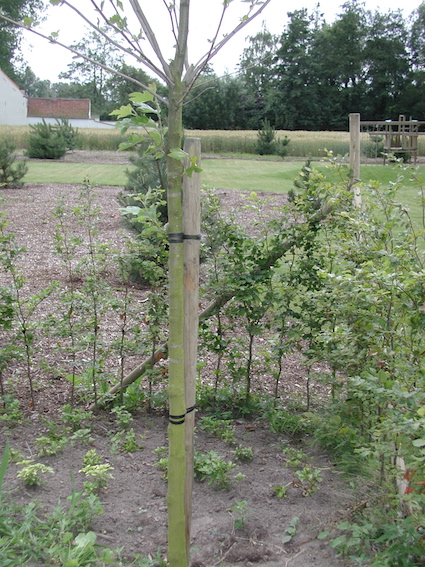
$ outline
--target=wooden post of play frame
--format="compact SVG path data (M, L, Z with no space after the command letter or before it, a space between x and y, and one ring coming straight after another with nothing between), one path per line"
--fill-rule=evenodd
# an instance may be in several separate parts
M353 192L353 201L356 207L361 207L361 197L360 188L358 184L360 180L360 113L350 113L349 118L350 146L349 154L350 158L350 171L351 169L350 187Z
M183 222L184 244L184 350L185 398L187 411L185 423L186 476L185 489L185 509L187 557L189 557L192 505L194 442L194 430L196 394L197 360L198 327L199 321L198 311L199 283L200 227L200 198L201 174L193 172L190 176L185 174L183 184ZM186 138L184 145L184 151L190 156L186 159L185 168L192 166L191 158L197 157L196 165L200 165L201 147L201 142L199 138Z

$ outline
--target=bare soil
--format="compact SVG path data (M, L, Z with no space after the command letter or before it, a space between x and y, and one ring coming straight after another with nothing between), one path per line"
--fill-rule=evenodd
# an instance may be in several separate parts
M340 567L346 565L326 542L316 539L320 532L334 529L338 523L347 517L356 502L356 495L330 459L305 439L299 440L271 433L265 422L234 421L237 442L253 449L254 457L251 462L238 465L234 472L246 475L242 481L233 480L229 490L218 490L205 483L195 482L193 497L192 539L191 567L241 566L276 567ZM101 493L104 512L93 525L99 543L112 548L124 547L124 555L156 553L159 546L166 553L167 535L166 481L156 465L157 457L153 452L156 447L167 445L167 419L164 415L137 413L132 425L136 433L143 436L143 448L133 453L111 454L109 434L117 429L114 418L106 412L99 413L93 420L93 440L88 447L79 442L69 445L58 456L37 458L36 438L46 432L46 419L55 419L62 404L68 400L69 384L63 377L39 370L37 376L37 404L31 410L27 384L18 368L6 377L7 385L17 393L25 414L24 423L10 430L1 424L0 451L8 438L12 448L20 450L26 458L34 458L53 467L55 474L47 474L43 486L33 489L23 488L22 482L16 478L18 466L10 464L4 485L18 503L23 504L36 500L48 511L60 500L63 504L73 490L81 490L84 479L81 470L84 453L93 448L114 468L108 488ZM72 202L77 196L77 187L65 184L29 184L20 189L1 190L2 208L10 220L10 230L16 233L17 244L25 246L26 251L21 260L28 278L27 293L33 293L52 280L67 281L60 262L53 252L52 235L55 223L51 216L59 194L64 193ZM122 187L98 187L96 200L102 210L101 239L121 247L126 239L119 213L117 197ZM305 451L312 466L321 470L323 480L314 494L306 497L292 467L287 467L281 450L283 442ZM228 459L234 460L233 447L197 428L195 449L205 452L213 450ZM284 390L304 394L304 368L296 356L288 360L284 380ZM65 159L76 161L112 161L124 157L114 152L74 152ZM246 216L251 213L242 208L243 194L228 190L219 194L225 208ZM228 510L242 500L247 502L247 522L242 528L235 529L232 513ZM295 517L299 518L295 535L288 544L281 541L290 523ZM288 485L287 498L278 498L273 487ZM47 354L53 366L57 355L52 346ZM145 291L136 287L133 291L142 301ZM284 197L275 195L270 207L280 203ZM112 285L116 275L110 273Z

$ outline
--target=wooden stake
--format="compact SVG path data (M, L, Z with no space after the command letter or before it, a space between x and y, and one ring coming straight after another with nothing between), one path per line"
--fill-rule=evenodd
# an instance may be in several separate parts
M361 195L358 183L360 179L360 113L350 113L349 118L350 146L350 162L351 178L350 187L353 192L353 202L356 207L361 207Z
M186 408L190 410L186 415L185 430L186 468L185 501L186 535L187 555L189 556L192 507L194 440L194 429L195 413L194 408L196 400L197 352L199 318L198 314L199 292L199 263L200 241L200 196L201 178L200 173L193 173L190 177L185 174L183 182L183 222L184 244L184 346L185 372L185 392ZM197 165L200 165L201 147L201 142L199 138L186 138L183 150L188 153L189 157L186 161L185 167L191 167L190 158L198 157Z

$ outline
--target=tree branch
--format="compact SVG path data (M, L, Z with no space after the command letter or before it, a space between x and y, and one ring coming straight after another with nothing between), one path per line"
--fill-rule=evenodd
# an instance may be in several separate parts
M166 78L166 82L172 84L173 81L169 66L163 57L162 52L157 41L152 29L142 9L141 8L138 0L129 0L131 6L140 23L142 29L145 34L148 41L160 61Z
M168 101L153 90L149 86L118 70L103 64L83 54L77 50L60 42L57 40L20 23L9 18L0 12L0 18L22 29L30 31L36 35L73 53L78 57L83 59L101 68L110 73L120 76L147 91L156 97L161 102L168 107Z
M124 47L109 36L97 25L95 24L80 11L66 0L63 0L62 4L66 5L71 9L84 21L92 28L100 34L104 36L109 42L125 53L129 55L146 66L160 78L166 82L166 77L161 69L154 64L143 52L138 46L135 53L129 49ZM91 0L96 12L100 13L107 25L116 32L121 34L134 49L134 47L123 32L123 31L118 28L109 22L95 2Z
M226 43L242 29L257 17L272 0L264 0L264 2L254 13L243 18L239 25L237 26L228 34L212 49L205 55L189 70L184 79L186 84L193 84L193 79L199 75L199 71L201 72L212 58L226 45Z

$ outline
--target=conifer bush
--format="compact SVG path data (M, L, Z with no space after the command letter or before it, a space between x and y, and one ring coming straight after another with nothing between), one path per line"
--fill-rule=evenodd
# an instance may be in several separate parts
M258 130L257 137L256 152L260 155L278 155L284 158L288 153L288 147L290 140L287 136L282 140L276 139L276 133L274 127L270 125L269 121L265 119L262 129Z
M6 139L0 141L0 187L21 187L23 184L22 179L26 174L28 169L25 160L17 161L16 147L13 143Z
M30 158L39 159L59 159L64 156L67 150L75 148L77 132L66 120L56 121L56 124L49 124L43 119L41 123L30 125L31 131L27 153Z

